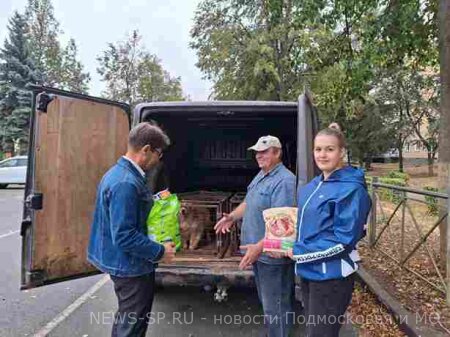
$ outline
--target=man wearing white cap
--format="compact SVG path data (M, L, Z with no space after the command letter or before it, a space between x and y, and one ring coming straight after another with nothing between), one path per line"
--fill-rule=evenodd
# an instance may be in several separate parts
M248 186L245 200L231 214L225 214L218 222L215 227L216 232L224 233L230 229L236 221L242 218L243 222L241 232L241 249L246 252L240 263L240 268L253 267L259 298L262 304L265 316L265 322L269 337L284 337L288 335L292 325L293 314L288 315L289 312L293 312L294 292L294 266L291 260L281 255L263 253L263 240L265 232L265 224L262 211L269 208L278 207L295 207L295 188L296 182L295 175L282 164L282 146L280 140L276 137L268 135L259 138L256 144L247 149L256 152L256 160L261 170Z

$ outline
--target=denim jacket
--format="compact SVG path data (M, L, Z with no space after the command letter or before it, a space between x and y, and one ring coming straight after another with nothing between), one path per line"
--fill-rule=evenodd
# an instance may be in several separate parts
M151 193L146 184L146 178L140 174L130 161L120 157L118 162L104 175L98 187L95 209L87 255L88 261L101 271L119 277L127 277L143 275L153 272L157 261L161 259L164 253L164 246L149 239L147 235L146 220L153 203Z

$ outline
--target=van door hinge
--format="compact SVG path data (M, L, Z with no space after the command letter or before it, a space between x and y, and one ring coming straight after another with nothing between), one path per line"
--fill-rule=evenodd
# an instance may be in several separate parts
M226 116L233 116L235 113L232 111L219 111L218 110L217 115Z
M23 220L21 224L21 228L20 233L21 236L25 236L26 233L28 229L31 225L32 224L31 219L29 216Z
M26 289L40 286L44 285L44 281L46 280L46 274L44 271L40 270L35 270L31 271L27 271L25 276L27 281L28 286L22 287L21 288L22 290Z
M37 100L37 110L44 113L47 113L47 109L48 105L55 97L54 95L51 95L44 92L43 92L39 94Z
M34 193L36 194L32 194L28 195L25 201L26 206L31 209L36 210L41 210L43 207L43 194L41 193Z

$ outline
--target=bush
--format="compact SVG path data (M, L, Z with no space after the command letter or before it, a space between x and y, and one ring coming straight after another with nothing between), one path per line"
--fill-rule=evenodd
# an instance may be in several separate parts
M407 185L406 180L401 178L397 178L385 177L384 176L379 178L379 182L385 184L398 186L403 187Z
M409 179L409 175L407 173L396 171L390 171L387 175L386 177L388 178L401 179L405 181L406 183Z
M365 181L368 188L368 191L371 192L372 188L371 183L372 185L373 179L373 177L371 176L365 176Z
M387 176L383 176L378 178L378 182L383 184L392 185L396 186L403 187L407 186L407 179L409 179L408 175L400 172L392 171ZM403 195L403 191L397 191L387 188L377 188L377 194L381 201L385 201L398 202L402 199ZM370 194L372 191L372 187L371 185L373 181L373 176L366 176L366 182L368 185L368 190Z
M385 201L398 202L402 199L403 195L403 191L397 191L387 188L379 188L378 191L378 195L381 200ZM380 183L391 185L402 187L405 187L407 184L405 180L400 178L382 177L380 177L379 180Z
M371 196L372 192L372 187L373 177L371 176L366 175L365 178L365 180L367 187L368 192Z
M427 205L428 211L429 214L432 215L437 216L439 213L438 205L438 201L436 197L429 196L425 196L425 200ZM428 191L438 192L438 189L434 187L429 186L425 186L424 189Z

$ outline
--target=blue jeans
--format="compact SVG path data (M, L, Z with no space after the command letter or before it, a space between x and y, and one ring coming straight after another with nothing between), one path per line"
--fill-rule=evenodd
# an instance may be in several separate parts
M268 337L287 337L293 326L294 315L295 288L294 279L295 281L294 263L284 264L268 264L258 261L252 265L253 267L259 299L262 304L265 317L264 321L266 326Z

